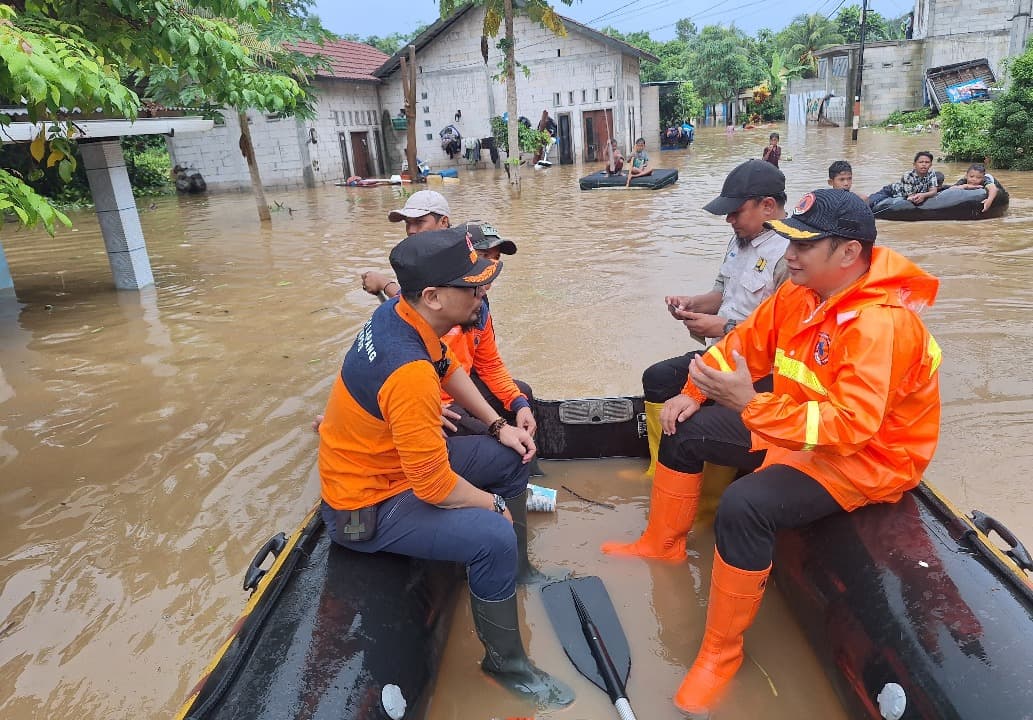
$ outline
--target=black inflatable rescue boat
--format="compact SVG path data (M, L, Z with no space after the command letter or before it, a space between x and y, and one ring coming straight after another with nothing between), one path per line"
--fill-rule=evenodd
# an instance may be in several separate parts
M1001 524L980 512L965 517L925 482L894 504L873 505L779 535L774 566L775 581L824 664L849 716L865 720L1029 720L1033 711L1033 685L1027 679L1033 663L1033 586L1025 572L1033 571L1033 561L1021 543ZM245 588L254 591L243 615L177 716L178 720L279 720L304 717L313 720L421 720L424 716L454 607L452 594L465 582L461 568L447 563L427 563L385 553L365 556L332 544L317 511L289 539L279 534L260 549L245 576ZM544 459L644 457L648 455L642 397L534 401L539 451ZM996 532L1008 546L1003 551L987 536Z
M1009 195L1006 189L998 183L998 192L991 206L984 212L981 205L988 195L984 189L965 189L949 187L919 205L914 204L904 198L888 198L875 205L873 211L877 219L904 221L943 220L977 220L1001 217L1007 211L1009 203Z

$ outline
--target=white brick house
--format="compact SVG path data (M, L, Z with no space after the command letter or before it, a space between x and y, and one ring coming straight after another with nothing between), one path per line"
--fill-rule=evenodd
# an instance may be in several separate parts
M368 45L346 41L334 41L322 46L306 43L298 45L302 52L324 55L330 61L331 69L318 74L313 82L318 96L315 119L305 120L250 110L246 113L264 186L314 185L338 180L354 174L375 177L386 170L379 93L380 80L372 75L372 71L385 62L389 57ZM204 176L210 188L231 190L250 188L251 182L246 162L239 149L240 128L236 111L224 111L225 123L206 133L174 136L167 141L172 163L196 169Z
M518 113L536 125L546 109L559 126L560 145L550 158L555 162L578 162L599 159L608 126L622 147L629 148L637 136L645 136L652 145L659 136L657 98L654 88L649 88L644 101L639 73L641 61L658 62L657 57L564 17L567 35L562 38L522 15L515 16L516 60L531 71L528 76L517 70ZM506 112L506 86L492 78L500 73L501 50L495 48L495 39L489 38L487 63L482 56L481 43L484 8L468 5L434 24L412 41L416 48L417 82L417 144L419 157L437 168L451 163L440 147L438 132L450 123L456 125L466 139L491 136L490 118ZM405 48L373 73L385 82L380 92L384 107L396 114L403 105L400 64ZM394 132L392 155L401 157L406 143L405 131Z

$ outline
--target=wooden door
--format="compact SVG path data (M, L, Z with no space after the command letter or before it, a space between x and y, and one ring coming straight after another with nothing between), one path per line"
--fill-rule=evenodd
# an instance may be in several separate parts
M571 128L570 117L570 113L563 113L558 115L558 136L561 164L573 164L574 158Z
M582 112L582 117L585 139L585 151L584 158L586 162L601 162L604 158L604 150L608 139L613 137L613 120L612 113L608 110Z
M355 170L355 174L363 178L370 177L370 171L371 165L368 132L351 132L351 141Z

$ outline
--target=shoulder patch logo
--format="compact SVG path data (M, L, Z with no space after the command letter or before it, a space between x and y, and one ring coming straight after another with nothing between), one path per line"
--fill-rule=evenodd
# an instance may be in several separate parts
M830 356L830 350L831 340L829 335L825 332L820 332L814 349L814 360L820 365L825 365L829 362Z

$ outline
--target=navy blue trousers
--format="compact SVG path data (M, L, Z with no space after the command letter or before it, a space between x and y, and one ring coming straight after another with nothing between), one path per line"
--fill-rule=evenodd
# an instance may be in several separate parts
M458 562L466 565L471 593L484 600L493 601L506 599L514 594L518 559L515 533L511 524L505 517L490 510L477 508L442 509L422 501L410 490L379 503L376 533L370 540L349 543L337 532L338 524L347 522L350 513L336 511L324 502L320 512L334 541L353 550L370 553L384 551L417 558ZM507 500L525 493L530 473L530 464L522 463L519 454L487 436L450 437L447 441L450 464L454 471L477 487L500 495Z
M799 527L841 510L840 506L821 484L805 473L785 465L773 465L757 471L765 457L765 451L751 452L751 435L736 411L716 404L707 404L678 426L674 435L661 437L658 458L660 463L673 470L686 473L701 473L705 462L734 467L748 473L733 482L724 492L720 500L714 526L717 549L724 561L734 567L751 571L765 570L772 562L776 532L781 529ZM770 381L770 376L758 382Z

